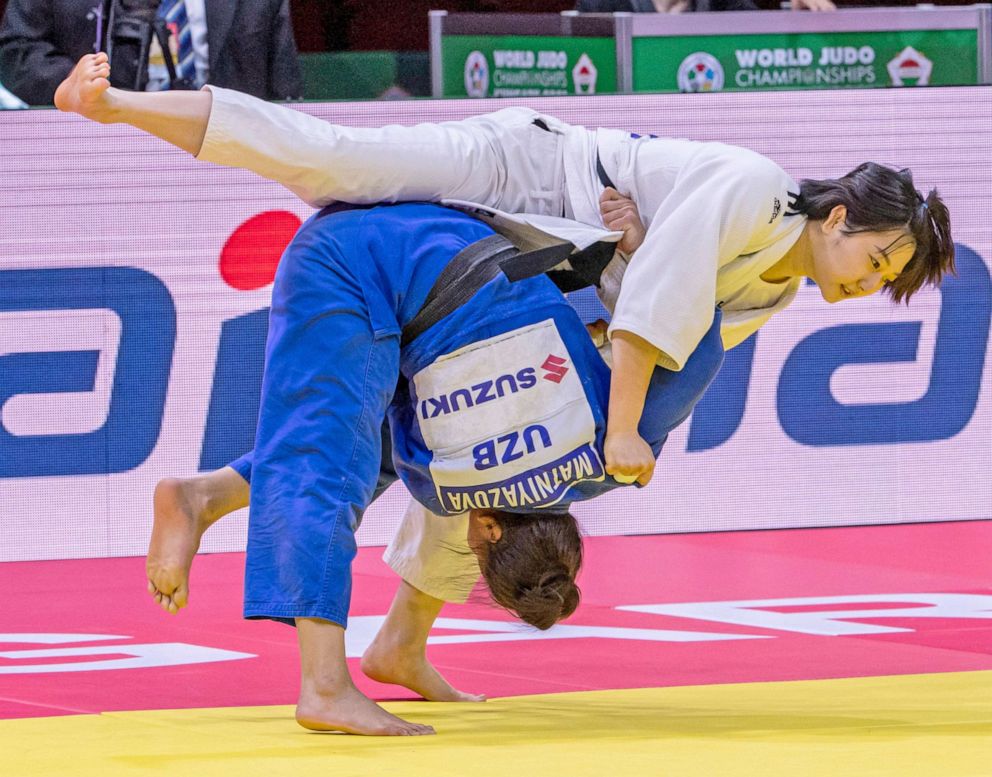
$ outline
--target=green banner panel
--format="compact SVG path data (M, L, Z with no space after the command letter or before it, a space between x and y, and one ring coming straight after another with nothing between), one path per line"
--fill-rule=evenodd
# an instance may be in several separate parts
M423 52L363 51L359 52L338 52L304 53L299 57L304 83L304 100L365 100L391 96L430 96L430 68L428 54Z
M608 94L617 92L616 50L613 38L591 37L522 36L517 35L489 36L452 35L442 37L443 97L536 97L587 94Z
M637 92L682 92L857 88L938 85L973 85L978 83L978 49L975 29L963 30L914 30L883 32L790 33L673 37L640 37L633 39L633 90Z

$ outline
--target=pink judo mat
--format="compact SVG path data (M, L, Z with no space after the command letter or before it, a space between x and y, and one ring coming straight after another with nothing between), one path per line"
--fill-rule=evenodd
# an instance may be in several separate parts
M427 655L456 687L492 697L585 690L992 670L992 521L941 524L656 536L588 538L582 605L569 621L545 633L522 627L483 599L444 608ZM240 619L243 554L200 555L193 566L191 606L174 617L160 611L145 591L142 558L0 564L0 719L123 710L293 704L299 679L295 631L286 625ZM398 580L380 559L381 548L363 548L356 562L348 650L357 684L378 700L415 698L405 689L376 683L362 676L357 661L387 610Z

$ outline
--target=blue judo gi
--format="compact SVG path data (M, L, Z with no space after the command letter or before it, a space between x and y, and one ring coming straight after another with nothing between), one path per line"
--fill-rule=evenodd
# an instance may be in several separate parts
M401 204L349 210L326 209L305 222L281 260L274 285L255 452L232 465L251 483L244 616L286 620L308 616L346 625L351 589L350 564L356 552L355 533L365 507L398 475L420 503L439 515L486 507L522 512L557 509L619 486L604 470L602 451L611 374L572 307L544 274L511 283L502 274L484 284L469 300L401 349L401 331L417 315L442 269L462 250L493 234L489 227L463 213L432 204ZM655 370L639 431L658 455L669 431L686 418L720 367L723 357L718 310L712 327L682 371ZM392 463L383 460L383 424L387 416L392 435Z

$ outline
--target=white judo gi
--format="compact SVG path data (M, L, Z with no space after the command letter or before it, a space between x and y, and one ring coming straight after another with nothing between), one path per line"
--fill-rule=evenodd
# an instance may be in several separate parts
M613 317L609 328L633 332L660 349L659 365L678 371L709 328L715 304L723 305L722 339L727 350L740 343L793 300L802 282L799 278L772 285L759 276L782 258L801 236L806 219L788 211L800 187L774 162L748 150L722 144L642 137L611 129L587 130L519 106L455 122L369 129L337 126L304 113L217 87L209 87L214 99L199 160L250 170L285 186L310 204L461 200L512 212L562 216L592 225L602 225L598 199L603 190L598 164L621 193L633 199L648 230L643 244L628 261L618 256L606 271L600 296ZM462 600L466 585L446 586L443 582L466 572L465 557L456 560L446 546L455 533L464 538L464 524L432 515L413 504L385 558L413 585L445 600Z

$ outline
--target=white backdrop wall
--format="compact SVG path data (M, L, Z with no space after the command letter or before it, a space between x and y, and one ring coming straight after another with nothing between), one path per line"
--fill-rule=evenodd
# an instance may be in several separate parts
M164 475L184 476L221 464L250 446L270 286L259 280L225 281L219 264L275 248L309 209L283 189L249 174L196 163L182 153L125 127L103 127L50 111L0 113L0 561L141 554L147 546L152 486ZM941 291L922 292L909 307L896 307L882 298L829 307L807 286L792 307L735 352L693 418L671 437L648 489L623 489L574 510L589 534L620 534L992 518L992 400L987 389L992 255L992 91L980 88L908 90L561 98L521 102L571 122L745 145L776 160L795 177L837 177L866 159L913 168L919 188L939 187L951 210L962 272ZM332 121L367 126L453 119L505 106L493 100L305 105L301 109ZM363 544L385 544L408 498L396 486L368 511L359 536ZM203 544L207 551L242 550L247 516L241 514L215 526Z

